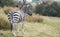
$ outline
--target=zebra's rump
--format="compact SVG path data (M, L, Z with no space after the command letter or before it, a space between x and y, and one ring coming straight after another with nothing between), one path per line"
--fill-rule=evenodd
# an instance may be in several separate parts
M21 22L21 17L19 13L17 12L9 12L8 15L8 19L12 24L12 22L17 23Z

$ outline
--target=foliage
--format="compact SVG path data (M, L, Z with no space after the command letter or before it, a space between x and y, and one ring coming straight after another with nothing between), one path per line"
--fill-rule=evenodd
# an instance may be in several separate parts
M55 16L59 17L60 15L60 7L57 2L53 2L52 4L44 3L37 5L35 9L35 13L36 13L46 16Z
M57 16L60 17L60 7L58 3L57 2L53 2L51 5L51 7L55 9L57 12Z
M4 6L3 9L4 13L7 14L8 14L12 7L10 7Z
M6 6L10 6L14 5L14 1L12 0L0 0L0 6L2 7Z
M10 7L4 6L3 9L4 13L7 15L10 11L15 10L16 11L20 9L16 7L12 7L8 6Z
M5 12L0 10L1 11L0 14L0 29L11 29L11 27L9 26L11 26L9 22L8 21L7 16L3 13Z

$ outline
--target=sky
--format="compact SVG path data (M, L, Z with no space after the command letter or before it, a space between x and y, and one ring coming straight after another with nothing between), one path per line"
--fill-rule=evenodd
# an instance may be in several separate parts
M54 1L60 2L60 0L56 0Z
M27 0L25 1L32 2L32 0L31 0ZM20 1L24 1L22 0L17 0Z
M32 2L32 0L31 0L27 0L25 1Z
M60 0L54 0L56 1L60 1Z
M32 2L32 0L27 0L28 2ZM54 1L59 1L60 3L60 0L56 0Z
M34 0L27 0L25 1L31 2ZM54 0L59 2L60 2L60 0ZM22 1L24 0L19 0Z

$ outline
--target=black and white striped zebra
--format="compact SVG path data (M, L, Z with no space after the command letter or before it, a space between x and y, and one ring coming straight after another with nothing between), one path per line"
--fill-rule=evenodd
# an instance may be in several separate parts
M16 25L20 22L22 22L22 32L24 35L24 23L25 13L31 16L32 14L32 10L28 7L31 5L27 4L29 5L24 5L21 10L15 11L10 11L8 14L8 19L9 21L12 25L12 32L14 32L13 34L16 36L16 34L14 31L17 29L18 25ZM19 28L18 31L19 33Z

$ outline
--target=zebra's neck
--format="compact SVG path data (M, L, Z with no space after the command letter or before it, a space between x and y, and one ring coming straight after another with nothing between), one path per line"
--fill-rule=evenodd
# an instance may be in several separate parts
M21 11L19 12L23 19L25 16L25 12L23 10L19 10Z

